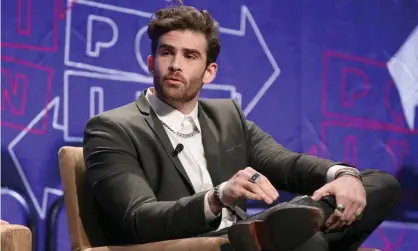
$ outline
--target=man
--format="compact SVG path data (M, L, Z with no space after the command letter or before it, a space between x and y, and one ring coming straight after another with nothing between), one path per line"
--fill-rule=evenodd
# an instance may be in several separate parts
M239 107L231 100L198 100L202 86L211 82L215 77L218 68L216 59L220 51L217 23L207 11L199 11L191 7L179 6L159 10L149 25L148 34L152 42L152 55L148 57L149 70L154 79L154 87L145 90L135 102L103 113L90 119L86 126L84 138L84 151L88 181L93 190L107 237L110 244L124 244L143 243L202 235L231 226L239 219L227 209L235 205L246 211L246 199L263 200L270 205L279 197L277 190L284 190L297 194L307 194L318 200L327 195L335 196L339 208L326 222L327 230L317 234L296 250L356 250L361 244L383 220L397 200L400 192L400 185L391 175L375 170L367 170L358 175L357 170L344 164L289 151L253 123L245 119Z

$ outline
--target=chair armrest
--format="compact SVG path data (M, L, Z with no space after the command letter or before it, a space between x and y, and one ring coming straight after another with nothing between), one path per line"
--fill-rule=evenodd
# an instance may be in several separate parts
M32 234L29 228L25 226L12 224L3 224L3 222L0 226L1 232L1 251L31 251L32 247Z
M220 251L222 245L230 245L227 239L219 237L197 237L195 238L189 238L173 240L163 241L151 243L134 245L126 246L112 246L89 248L82 251L156 251L154 250L163 251L185 251L183 250L192 251Z

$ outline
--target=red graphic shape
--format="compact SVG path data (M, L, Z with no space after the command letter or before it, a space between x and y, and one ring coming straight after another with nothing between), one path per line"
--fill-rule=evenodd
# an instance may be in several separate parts
M77 2L73 1L70 6L66 7L66 0L54 0L51 4L51 1L45 0L44 4L39 2L35 6L32 2L32 0L19 0L8 2L12 5L15 4L16 11L7 12L4 16L2 12L2 23L9 23L9 27L16 29L16 34L9 35L8 33L2 34L2 40L0 46L14 48L38 51L53 52L58 50L59 31L58 29L59 21L64 19L66 15ZM41 5L51 7L51 11L35 11L35 8Z
M20 116L24 115L25 109L27 91L28 79L26 75L19 73L13 76L9 70L3 69L2 68L1 73L8 81L2 81L2 89L1 87L3 98L1 104L1 111L4 111L7 107L12 114Z
M404 165L404 159L409 153L409 145L407 141L401 140L389 140L387 143L387 150L388 152L391 156L393 160L393 164L394 170L393 170L396 176L400 166Z
M321 153L322 157L333 159L337 161L344 161L363 169L370 168L380 169L394 175L396 175L400 168L404 164L403 160L408 156L413 154L409 149L418 149L418 131L412 131L405 129L404 131L394 132L393 128L389 126L377 126L373 124L369 127L355 121L348 122L338 121L322 121L321 126L321 140L322 144Z
M24 131L26 127L39 111L45 108L51 99L51 95L53 75L53 68L42 66L25 61L6 56L1 56L2 90L3 97L2 100L2 110L1 125ZM35 127L27 131L36 134L42 134L46 131L47 125L47 116L44 116L40 127ZM44 103L38 101L44 99Z
M314 156L318 156L318 147L315 145L311 147L307 152L308 154Z
M397 95L398 97L398 91L396 86L392 80L389 80L386 87L385 100L385 105L390 115L398 125L402 124L402 123L405 118L404 119L404 114L399 102L398 107L393 107L394 104L391 104L390 100L390 96L393 95Z
M17 11L18 11L17 15L18 29L18 33L21 35L30 35L31 33L31 0L18 0L18 6Z
M352 107L355 100L356 99L360 99L364 98L367 94L369 90L370 86L370 83L366 74L362 71L358 69L345 67L342 71L342 77L341 81L342 85L341 94L341 99L342 105L346 107ZM351 93L347 90L351 89L347 87L347 79L354 76L359 77L360 77L362 84L363 82L364 88L360 89L359 93L353 92L355 93Z
M382 227L378 227L376 231L377 235L380 237L384 244L384 248L383 251L390 251L397 250L397 248L401 245L405 238L406 233L406 229L402 229L399 231L400 233L396 240L392 241L385 235ZM393 239L393 233L391 233L391 239Z
M324 57L324 64L322 98L322 114L329 118L344 120L355 121L370 126L390 125L400 129L406 127L400 102L396 102L398 105L391 104L390 100L399 99L392 94L397 89L392 87L393 83L385 62L378 61L360 57L330 51L326 51ZM332 95L328 93L340 93L340 96Z
M347 136L345 139L345 163L347 163L356 166L358 165L357 159L358 157L358 144L357 137L355 136Z
M70 5L66 8L64 6L64 4L67 2L64 0L63 1L59 1L59 8L58 8L59 10L66 9L64 10L65 11L59 12L59 18L61 19L65 18L65 17L69 11L73 8L76 3L77 5L77 0L73 0Z

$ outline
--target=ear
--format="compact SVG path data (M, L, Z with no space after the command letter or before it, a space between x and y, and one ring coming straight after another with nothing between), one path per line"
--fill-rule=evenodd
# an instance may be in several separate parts
M148 69L151 75L154 75L154 57L151 55L150 54L147 58L147 61Z
M218 67L216 63L211 63L207 68L204 74L203 79L203 83L206 84L210 83L211 82L215 79Z

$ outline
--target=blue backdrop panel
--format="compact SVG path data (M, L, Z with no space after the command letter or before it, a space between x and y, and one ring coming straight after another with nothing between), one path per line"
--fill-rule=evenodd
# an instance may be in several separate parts
M348 1L271 0L253 1L189 0L186 4L210 10L220 23L222 49L219 58L219 72L213 83L204 87L202 97L210 98L219 97L236 99L247 116L289 149L356 165L360 169L377 168L395 175L402 184L403 193L402 200L389 217L364 244L386 250L414 251L418 250L418 129L418 0ZM91 116L134 100L142 90L151 86L153 80L147 70L146 59L150 52L150 42L146 34L147 23L156 10L167 5L167 1L109 0L20 0L1 2L1 76L2 218L17 223L29 225L33 230L36 250L69 250L68 228L62 202L62 189L58 166L57 151L63 145L81 145L84 125ZM252 201L251 212L256 212L266 205ZM282 192L282 200L288 199L291 195Z

